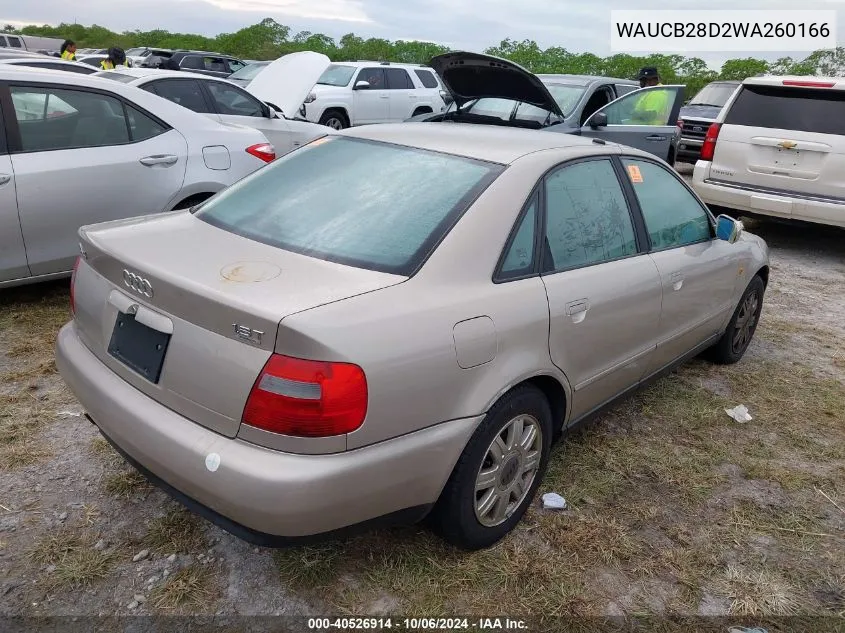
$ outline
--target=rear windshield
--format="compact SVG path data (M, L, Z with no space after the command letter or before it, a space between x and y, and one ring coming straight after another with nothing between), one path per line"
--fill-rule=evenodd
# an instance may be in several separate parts
M479 193L502 172L503 166L462 157L378 142L336 137L321 139L276 161L233 186L201 207L196 216L207 222L253 240L317 258L357 267L406 276L414 274Z
M822 89L807 89L772 86L745 85L724 119L726 124L790 130L815 133L845 135L845 92Z

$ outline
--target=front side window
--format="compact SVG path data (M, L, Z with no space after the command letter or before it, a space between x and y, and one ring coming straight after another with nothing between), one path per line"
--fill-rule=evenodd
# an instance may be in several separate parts
M384 71L380 68L363 68L356 79L356 83L362 81L368 82L371 90L381 90L386 88L385 84Z
M11 91L16 116L19 126L23 151L40 151L87 147L99 147L123 144L130 141L129 130L121 102L114 98L96 93L75 90L12 86Z
M206 84L213 99L218 113L224 115L229 115L253 117L264 117L264 111L259 101L248 94L234 87L215 81L209 81Z
M11 35L8 39L11 48L22 48L22 44L20 39L16 37L11 37Z
M196 70L201 70L205 69L205 66L203 58L195 55L188 55L183 58L179 67Z
M610 159L586 161L562 167L545 178L547 224L546 231L547 248L543 266L545 272L568 270L600 263L638 254L632 219L620 184Z
M623 158L622 160L637 197L651 241L653 250L662 250L680 247L712 239L712 229L708 213L677 177L664 168L652 162L629 158Z
M607 115L609 125L633 125L666 126L671 124L669 122L677 93L676 88L666 87L657 87L642 90L628 94L607 105L601 111Z
M205 57L203 60L205 70L214 72L227 73L228 71L227 67L226 62L223 58L215 57Z
M191 79L168 79L149 83L145 85L145 89L151 86L155 93L164 98L198 113L208 113L212 111L207 104L198 81Z
M233 186L204 205L196 214L200 219L239 235L286 250L329 261L401 275L412 274L460 217L472 201L504 168L499 165L456 156L395 145L340 137L321 139L279 159Z
M246 67L246 64L238 60L233 59L229 59L228 62L229 68L232 73L239 71Z

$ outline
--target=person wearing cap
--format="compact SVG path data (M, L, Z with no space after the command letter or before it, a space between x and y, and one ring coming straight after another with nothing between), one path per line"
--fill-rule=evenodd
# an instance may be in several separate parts
M637 125L667 125L670 114L670 90L653 90L641 97L636 104L633 115ZM638 79L642 88L662 86L657 67L643 67L638 74Z

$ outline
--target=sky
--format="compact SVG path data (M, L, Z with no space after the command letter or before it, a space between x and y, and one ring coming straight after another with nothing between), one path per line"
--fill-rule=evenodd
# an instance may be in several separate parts
M750 10L839 9L837 29L840 46L845 38L845 0L811 0L797 4L795 0L678 0L669 5L663 0L557 0L493 0L80 0L0 0L0 24L56 24L62 22L96 23L115 31L162 28L170 31L189 32L212 36L222 32L232 32L268 17L291 27L293 32L305 30L338 38L349 32L365 37L380 37L392 40L413 39L436 42L458 49L480 51L506 38L535 40L541 47L561 46L572 52L591 52L601 56L610 55L610 10L615 9L689 9L694 20L695 10L745 9ZM761 54L725 51L695 54L717 69L725 59L750 56L771 59L783 56L804 57L805 53L785 51L781 54Z

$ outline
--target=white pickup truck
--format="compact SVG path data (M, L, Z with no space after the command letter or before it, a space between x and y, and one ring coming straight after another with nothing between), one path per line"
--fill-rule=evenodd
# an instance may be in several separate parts
M64 40L57 38L44 37L4 33L0 33L0 48L18 49L31 52L58 52L63 44Z

